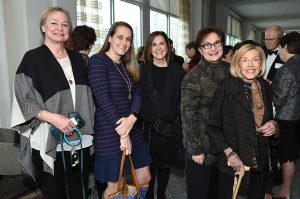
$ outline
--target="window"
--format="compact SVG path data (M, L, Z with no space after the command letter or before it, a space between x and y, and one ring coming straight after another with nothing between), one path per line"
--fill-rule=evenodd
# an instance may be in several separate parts
M170 27L169 36L173 41L173 47L174 47L177 52L179 48L178 42L179 40L179 19L174 17L170 17Z
M104 42L111 24L116 21L124 21L128 23L132 26L134 33L134 45L136 49L143 44L142 38L143 34L143 27L149 26L150 33L157 30L164 31L173 41L175 50L179 49L180 32L179 23L179 0L152 0L150 1L140 0L76 0L77 4L77 25L87 25L94 28L97 36L97 40L91 52L91 55L99 51L101 48ZM142 11L145 7L149 8L150 5L150 17L145 17L143 21Z
M137 50L138 47L141 46L141 34L142 36L141 29L142 31L141 24L141 11L140 6L134 5L120 0L116 0L115 3L115 21L124 21L128 23L132 26L134 33L133 41L135 49ZM125 10L126 12L123 11Z
M77 25L87 25L94 28L96 33L97 39L91 51L91 55L98 52L101 48L103 43L104 43L106 36L111 25L111 5L110 1L106 0L87 0L83 1L81 0L77 0Z
M150 13L150 33L154 32L155 31L164 31L166 34L168 29L167 26L167 16L168 15L164 14L151 10Z
M228 15L227 22L227 28L226 43L227 45L231 45L233 46L237 43L242 41L241 28L241 22L232 16L230 15Z

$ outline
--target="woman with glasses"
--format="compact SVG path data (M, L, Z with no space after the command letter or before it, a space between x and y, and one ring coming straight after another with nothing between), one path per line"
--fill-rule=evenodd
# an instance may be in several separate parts
M186 74L183 80L181 88L181 114L183 126L183 131L186 132L186 143L187 161L186 170L187 192L187 199L215 199L215 193L217 174L217 169L214 163L214 157L209 154L209 141L206 132L206 124L211 107L211 102L215 91L220 81L224 78L229 75L229 63L222 61L224 34L220 29L213 27L207 27L200 30L197 35L196 42L197 47L202 56L202 58L198 65L193 68L190 72Z
M269 157L270 143L276 140L278 133L277 123L273 120L272 99L272 93L271 88L268 82L262 78L265 71L265 57L263 49L257 45L249 44L244 44L235 53L232 60L230 68L231 76L221 81L216 91L212 102L211 103L212 107L210 116L207 122L207 131L211 144L212 153L217 154L219 175L218 199L231 199L233 191L235 175L237 171L243 178L241 186L238 193L238 198L251 199L263 199L266 186L269 168ZM245 172L247 166L250 171Z

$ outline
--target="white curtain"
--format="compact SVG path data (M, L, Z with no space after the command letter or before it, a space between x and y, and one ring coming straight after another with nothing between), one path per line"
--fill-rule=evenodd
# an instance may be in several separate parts
M0 101L0 128L10 128L11 112L11 96L9 86L8 69L6 47L6 40L5 33L4 18L3 1L0 1L0 94L1 92Z

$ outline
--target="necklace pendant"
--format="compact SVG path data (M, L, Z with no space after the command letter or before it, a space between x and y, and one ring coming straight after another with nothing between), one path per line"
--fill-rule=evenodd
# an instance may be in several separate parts
M70 78L68 81L72 86L73 82Z
M131 102L132 97L130 92L129 91L128 98Z

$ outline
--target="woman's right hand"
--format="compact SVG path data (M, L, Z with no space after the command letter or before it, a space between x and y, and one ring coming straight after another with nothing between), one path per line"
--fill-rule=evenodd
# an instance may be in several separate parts
M243 163L237 154L233 154L235 155L230 156L227 161L228 166L230 166L234 169L233 170L238 172L240 176L244 176L245 172L245 168Z
M59 114L55 114L53 118L53 120L52 124L57 128L64 133L68 135L72 135L74 131L73 132L73 127L74 129L75 125L70 119L63 115Z
M41 111L37 114L37 118L48 123L53 125L57 128L64 133L68 135L72 135L73 133L73 129L76 125L68 118L65 116L61 114L52 113L44 110L42 111Z
M131 154L132 146L131 141L129 136L121 136L120 139L120 148L123 152L125 150L126 155L127 155Z

